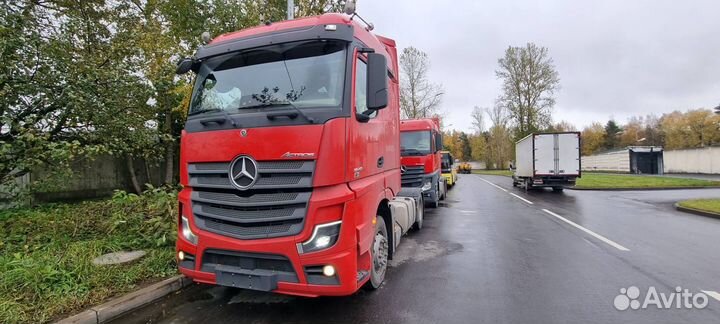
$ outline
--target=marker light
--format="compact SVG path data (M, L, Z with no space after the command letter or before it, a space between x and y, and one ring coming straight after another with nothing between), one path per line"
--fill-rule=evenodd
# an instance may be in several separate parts
M335 268L331 265L325 265L322 270L324 275L328 277L331 277L335 275Z
M325 25L325 30L328 31L336 31L337 29L337 25L333 24L327 24L329 25Z

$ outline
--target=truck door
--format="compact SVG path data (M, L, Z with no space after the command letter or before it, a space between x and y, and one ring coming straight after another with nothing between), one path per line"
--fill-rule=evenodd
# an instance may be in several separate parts
M555 143L553 134L538 134L534 136L534 147L535 175L555 175L556 166L555 163Z
M579 175L580 171L580 133L565 133L563 134L558 134L558 141L557 145L558 149L558 175Z
M367 66L363 55L356 54L353 70L354 74L353 87L352 114L350 118L347 173L349 182L386 171L393 167L395 160L393 153L399 157L399 152L391 152L400 145L390 145L388 141L399 140L394 137L389 116L392 112L391 109L383 109L372 112L370 120L366 122L360 122L354 117L356 113L361 113L367 111L366 98Z

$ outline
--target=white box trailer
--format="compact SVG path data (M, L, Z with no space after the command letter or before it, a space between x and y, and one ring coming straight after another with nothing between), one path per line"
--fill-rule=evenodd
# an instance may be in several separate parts
M513 186L521 186L527 189L534 187L551 187L558 192L565 186L574 185L577 178L581 178L581 141L579 132L557 132L555 133L533 133L520 140L516 144L516 161L513 167Z

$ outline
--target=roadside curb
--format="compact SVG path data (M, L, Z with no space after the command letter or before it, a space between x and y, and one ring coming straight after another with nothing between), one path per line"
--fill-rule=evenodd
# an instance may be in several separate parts
M565 188L571 190L598 191L644 191L667 190L674 190L697 189L719 189L720 186L704 186L706 187L698 186L692 186L688 187L663 187L641 188L585 188L569 187Z
M697 209L680 206L678 202L673 205L675 206L676 210L680 211L697 215L715 218L720 219L720 214L712 212L705 211Z
M121 315L146 305L156 300L190 285L193 281L183 275L177 275L136 291L124 295L97 306L91 308L80 313L56 322L56 324L95 324L107 322Z

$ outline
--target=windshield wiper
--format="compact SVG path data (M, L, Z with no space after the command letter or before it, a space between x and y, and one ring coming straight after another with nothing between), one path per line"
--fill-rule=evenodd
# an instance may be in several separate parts
M238 109L255 108L274 107L285 106L289 106L293 108L295 112L269 112L265 115L268 119L273 120L277 117L284 116L294 119L299 115L306 119L310 124L314 123L314 119L308 116L300 109L291 102L289 101L274 101L276 102L263 103L252 105L239 107Z
M199 122L203 125L207 125L209 123L213 123L222 124L229 121L233 128L237 128L237 125L234 119L231 118L226 110L217 108L211 108L209 109L203 109L191 112L187 116L192 116L204 113L211 112L222 112L223 114L221 118L212 117L208 118L201 119Z

